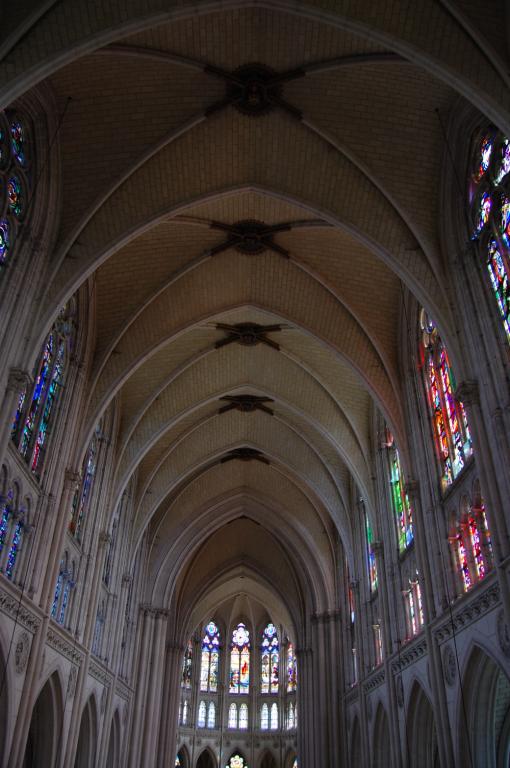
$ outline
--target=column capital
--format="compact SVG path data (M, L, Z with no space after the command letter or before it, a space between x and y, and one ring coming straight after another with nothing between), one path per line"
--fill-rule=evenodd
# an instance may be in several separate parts
M12 367L9 371L7 381L7 390L15 393L20 394L33 383L32 375L23 369Z
M100 532L98 540L99 544L99 548L103 548L112 541L112 537L108 532L104 531Z
M468 406L476 404L479 404L480 400L479 395L479 388L477 380L467 380L467 379L460 382L457 386L455 392L455 396L461 401Z
M81 475L76 469L72 468L66 468L64 475L64 486L65 490L75 490L79 484L81 480Z

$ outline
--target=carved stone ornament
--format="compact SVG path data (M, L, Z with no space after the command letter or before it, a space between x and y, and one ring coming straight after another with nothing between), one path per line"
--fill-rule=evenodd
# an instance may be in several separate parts
M505 620L503 609L498 612L497 623L497 632L498 640L500 647L502 651L505 656L510 657L510 633L509 628Z
M402 708L404 704L404 691L402 677L398 676L396 680L396 694L398 706Z
M366 706L368 719L371 721L372 720L373 712L372 700L370 696L367 698L367 702Z
M76 666L72 665L70 671L68 680L67 691L67 695L69 699L73 698L76 690L77 676L77 670Z
M15 648L14 659L15 657L15 666L16 672L21 674L25 669L27 664L31 642L29 635L26 631L22 631L18 636Z
M444 649L443 654L443 664L444 676L446 681L449 686L453 686L455 682L457 674L457 666L454 652L451 645L447 644Z
M107 690L104 686L103 689L100 704L100 713L102 714L105 712L107 699Z

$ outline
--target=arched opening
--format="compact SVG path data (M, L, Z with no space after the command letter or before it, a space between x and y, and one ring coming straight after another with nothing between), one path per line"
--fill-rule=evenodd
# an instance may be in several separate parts
M416 681L412 688L407 718L407 728L410 757L410 765L414 768L436 768L439 764L439 757L434 715L431 705L421 686Z
M196 768L217 768L217 764L215 759L212 753L209 749L205 749L200 755L198 759L196 764Z
M95 765L95 760L97 740L97 723L95 702L91 695L85 706L82 715L79 734L78 743L75 759L75 768L93 768Z
M110 768L116 768L119 763L120 739L120 723L118 711L116 711L111 722L110 732L108 746L107 761L106 765Z
M263 755L260 764L260 768L276 768L276 761L274 757L271 752L267 751Z
M352 727L352 731L350 743L350 761L352 765L361 765L361 743L359 722L358 717L355 717L353 723Z
M467 764L482 765L491 768L508 767L510 755L510 680L497 663L480 648L475 647L466 666L463 685L466 716L461 701L459 705L459 758Z
M373 749L373 757L372 764L373 768L384 768L392 764L392 760L390 744L390 736L388 722L386 713L382 705L379 705L377 711L374 730Z
M189 768L190 764L188 753L185 747L183 745L179 750L176 757L175 766L179 768Z
M33 709L23 764L23 768L37 768L41 766L51 766L57 764L60 745L60 738L62 722L62 700L60 684L56 671L47 681L39 694Z

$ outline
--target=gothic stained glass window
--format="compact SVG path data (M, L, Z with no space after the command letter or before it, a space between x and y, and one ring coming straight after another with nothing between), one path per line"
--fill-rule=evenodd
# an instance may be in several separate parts
M10 263L14 244L18 240L24 217L30 204L30 197L33 192L33 183L34 176L29 134L28 121L20 115L10 112L0 114L0 187L5 193L0 196L0 267L6 267Z
M295 725L294 710L294 706L293 702L289 702L288 706L287 723L287 729L290 730L294 729Z
M185 689L191 689L192 668L192 664L193 646L192 640L189 640L185 651L183 663L181 683L181 687Z
M237 729L237 706L235 703L231 703L229 707L228 722L228 727L231 729Z
M214 729L216 722L216 708L214 702L210 702L208 707L207 726L210 729Z
M479 241L479 253L487 271L507 340L510 344L510 194L508 190L508 175L510 171L510 141L494 130L481 137L475 150L471 175L468 181L468 204L473 227L472 238Z
M261 654L261 693L277 693L279 682L279 645L276 627L270 622L263 631Z
M71 301L61 311L44 344L42 352L34 372L34 382L30 390L25 390L20 396L16 413L12 427L12 438L34 474L39 477L47 445L47 440L54 417L56 403L63 385L69 353L73 346L75 302Z
M287 648L287 655L286 653L287 661L287 692L294 692L297 687L297 667L293 643L289 642Z
M245 761L243 757L238 754L231 756L229 763L224 768L248 768L248 764Z
M269 708L267 703L264 703L261 708L261 730L269 730Z
M248 705L244 703L239 706L239 730L248 730Z
M270 716L270 726L271 730L277 730L279 726L279 717L278 706L276 702L271 705Z
M187 724L188 716L188 709L189 705L187 700L184 700L182 710L182 724L185 725Z
M392 439L392 446L390 449L390 481L391 485L393 506L396 519L399 551L404 552L411 544L413 540L412 511L408 496L404 489L404 480L401 468L399 453Z
M249 692L250 672L250 639L249 632L244 623L239 623L232 635L231 650L230 677L229 693L246 694Z
M219 658L220 636L218 628L214 622L210 621L205 628L205 633L202 642L200 690L207 692L216 692L218 683Z
M76 490L73 498L71 518L69 525L70 532L80 541L83 530L83 526L92 491L96 467L98 436L101 434L99 424L90 442L82 467L81 476L82 478L80 486Z
M206 703L202 700L199 705L198 714L198 718L197 723L199 728L205 728L206 724Z
M66 564L65 560L64 558L61 562L58 576L54 593L54 597L52 605L51 614L52 618L56 619L59 603L64 581Z
M364 514L365 518L366 546L367 559L370 589L372 593L376 591L378 587L378 579L373 533L368 515L365 510Z
M23 522L18 520L14 533L10 549L9 550L5 571L5 575L10 579L12 579L13 574L16 561L21 545L23 526Z
M464 407L461 401L455 397L455 381L446 349L432 320L427 315L423 309L421 315L422 345L427 388L430 408L432 413L437 450L441 464L441 483L443 491L449 486L462 470L466 461L472 455L472 443Z
M0 507L0 551L2 550L5 544L8 530L9 528L9 521L13 511L14 493L13 489L9 488L6 496L3 500Z

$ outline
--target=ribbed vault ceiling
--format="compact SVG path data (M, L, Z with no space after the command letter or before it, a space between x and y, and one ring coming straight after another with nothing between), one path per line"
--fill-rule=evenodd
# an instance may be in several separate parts
M317 609L333 608L339 537L351 557L350 494L355 483L371 510L374 500L370 427L374 404L382 411L406 457L406 444L399 356L402 295L407 288L431 311L447 339L452 333L437 223L444 147L441 125L460 96L468 97L506 128L509 103L504 73L491 66L470 33L438 2L423 2L408 19L404 3L343 3L337 14L317 3L261 3L204 7L180 3L180 17L154 2L133 5L129 28L112 8L103 21L89 18L81 36L76 23L62 26L62 50L45 51L41 36L62 18L58 4L3 61L7 95L21 91L16 56L28 58L35 73L45 71L59 113L67 106L58 139L62 162L63 204L38 330L47 326L62 304L88 277L92 280L96 338L81 452L100 416L115 398L119 414L116 480L117 497L135 477L134 547L148 531L152 593L194 622L215 605L230 605L244 577L253 588L250 600L287 595L294 620L305 602ZM238 67L255 64L281 75L265 115L247 115L228 102ZM270 236L276 247L255 255L218 247L230 236L224 228L246 220L284 227ZM217 345L226 335L216 325L240 323L282 326L268 335L278 346ZM218 412L224 396L267 396L272 413ZM265 461L221 461L239 447L259 450ZM77 20L85 5L80 0L73 9Z

